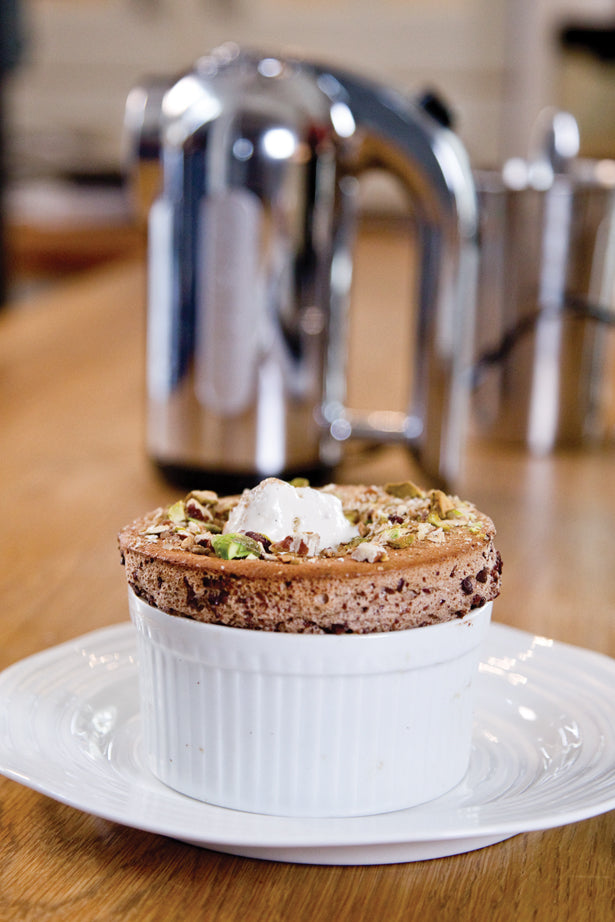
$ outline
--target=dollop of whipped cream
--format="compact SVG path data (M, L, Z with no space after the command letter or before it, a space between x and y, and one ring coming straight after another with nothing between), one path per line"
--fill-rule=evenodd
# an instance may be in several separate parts
M264 535L273 542L279 542L288 537L301 539L309 536L308 545L312 554L319 554L323 549L334 548L359 536L358 528L350 523L344 515L342 504L338 497L309 487L297 487L276 478L267 478L251 490L244 491L237 505L232 509L223 533L252 532Z

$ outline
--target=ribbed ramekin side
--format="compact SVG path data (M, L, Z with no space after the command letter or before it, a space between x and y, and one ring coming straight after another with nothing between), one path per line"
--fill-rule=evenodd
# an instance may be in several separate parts
M407 656L397 657L397 668L390 669L390 657L384 661L380 673L372 667L367 674L347 670L340 674L331 658L325 660L319 675L313 662L302 672L300 657L294 673L289 667L287 643L278 644L276 636L267 645L266 654L219 656L220 666L209 648L206 656L199 655L206 644L192 650L182 635L181 643L175 644L174 618L166 631L148 628L148 612L132 611L138 637L143 729L152 772L167 785L205 802L253 812L295 816L347 816L396 810L435 798L460 781L467 767L471 745L472 680L477 668L481 627L470 624L464 628L464 642L457 656L452 651L446 662L417 664L409 637L399 636L399 643L409 643ZM245 635L229 632L229 650L245 647ZM200 640L209 634L205 625L194 625ZM477 642L470 647L465 631L470 631ZM160 626L160 612L152 616Z

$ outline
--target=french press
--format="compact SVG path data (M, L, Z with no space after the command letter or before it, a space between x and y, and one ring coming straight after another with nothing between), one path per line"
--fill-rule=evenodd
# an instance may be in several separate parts
M178 79L151 81L133 89L126 104L127 133L136 165L135 178L148 219L147 444L150 457L171 479L221 489L248 486L267 476L305 476L316 483L330 478L346 438L397 439L407 445L425 471L437 481L450 482L457 476L462 452L468 394L477 249L476 192L465 151L456 134L419 104L380 84L326 66L225 45L200 59ZM358 182L368 168L389 171L404 185L417 229L418 263L411 399L406 413L386 415L387 427L375 426L371 415L346 407L345 362Z

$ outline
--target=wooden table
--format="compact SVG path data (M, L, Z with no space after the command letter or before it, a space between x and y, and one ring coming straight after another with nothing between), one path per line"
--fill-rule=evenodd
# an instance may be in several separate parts
M374 920L601 920L615 919L615 812L549 831L527 833L469 854L412 864L353 867L295 865L231 857L111 823L62 805L12 781L0 779L0 920L78 920L82 922L189 919L308 922ZM143 268L138 262L114 264L5 311L0 318L1 538L0 668L54 644L127 619L124 578L116 548L116 532L128 519L177 495L151 470L143 451ZM471 445L462 491L496 519L504 564L504 590L495 608L495 620L615 656L615 572L613 546L615 511L615 454L608 450L531 459L520 449ZM405 452L392 447L368 453L350 452L338 479L376 482L419 475ZM369 300L379 284L366 278L363 298ZM389 258L385 239L376 266Z

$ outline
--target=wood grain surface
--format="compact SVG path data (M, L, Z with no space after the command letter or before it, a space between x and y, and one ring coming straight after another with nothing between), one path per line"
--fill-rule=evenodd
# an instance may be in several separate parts
M387 866L334 867L285 864L226 856L94 818L5 779L0 779L0 921L150 922L201 919L229 922L312 922L494 920L605 920L615 919L615 812L557 829L523 834L485 849L445 859ZM0 668L68 638L127 619L124 578L116 547L116 531L135 516L177 495L149 466L143 448L144 270L139 262L122 262L93 272L4 311L0 318L1 532L0 543ZM495 519L504 563L504 590L494 609L495 620L615 656L615 456L613 448L530 458L522 448L471 443L460 491ZM391 380L392 366L403 376L403 354L391 364L401 325L408 323L405 302L393 285L376 326L370 304L403 263L404 252L385 232L375 236L362 273L362 296L353 333L351 391L355 405L402 399L404 387ZM375 482L421 476L405 451L394 447L366 450L353 446L339 472L340 481ZM370 361L380 362L382 371L364 372Z

